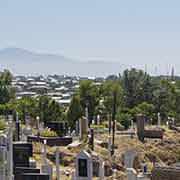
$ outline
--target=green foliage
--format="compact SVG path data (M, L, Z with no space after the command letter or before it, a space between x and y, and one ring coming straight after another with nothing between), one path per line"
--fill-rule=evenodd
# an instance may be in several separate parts
M54 100L53 100L47 96L40 96L37 107L37 111L40 117L40 120L44 122L46 124L47 122L54 121L59 121L61 120L61 116L63 111L62 107Z
M104 129L106 126L104 124L100 125L91 124L90 128L97 129Z
M67 118L69 126L73 129L75 126L76 120L77 122L82 115L83 111L83 110L81 105L79 96L78 95L74 95L71 101L67 114Z
M15 97L15 91L12 87L11 84L12 80L12 76L10 72L7 70L3 70L5 71L0 72L0 104L2 104L6 103L11 99Z
M122 107L123 103L122 104L123 100L123 97L122 99L123 94L123 90L121 86L119 81L115 80L117 81L105 81L102 85L100 90L101 98L103 101L104 110L106 113L104 114L110 114L112 113L113 101L113 93L117 94L116 95L116 108L117 108L121 105Z
M149 75L148 75L141 70L133 69L129 70L125 70L121 79L124 91L124 97L125 103L128 108L132 108L141 103L145 101L149 103L151 103L152 99L153 84L152 80Z
M28 115L32 117L32 118L36 118L37 114L37 99L36 99L32 97L23 97L23 98L16 101L16 103L12 101L11 100L11 104L8 105L11 106L15 106L16 110L18 113L21 120L25 120L25 116Z
M125 129L128 129L130 125L130 121L132 118L130 114L126 113L118 113L116 117L117 121L121 123L120 124L124 126Z
M46 130L44 130L40 132L40 136L47 137L57 137L58 136L56 132L51 130L52 131Z
M83 109L84 111L86 107L88 107L89 119L92 120L94 115L96 114L96 107L98 106L99 102L99 91L98 87L94 84L93 83L93 82L89 80L85 80L80 82L79 92L80 102Z
M6 126L5 121L1 119L0 120L0 131L1 131L5 130Z

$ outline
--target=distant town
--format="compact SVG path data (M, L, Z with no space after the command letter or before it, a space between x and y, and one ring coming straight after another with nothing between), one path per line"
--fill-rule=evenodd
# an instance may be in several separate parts
M58 75L49 75L47 76L17 76L13 77L12 84L16 91L16 99L20 99L23 97L36 97L40 95L46 95L50 97L57 102L62 105L69 105L71 101L71 99L74 93L79 87L80 81L85 80L91 80L96 85L101 85L101 83L105 81L105 78L101 77L78 77L74 76ZM113 75L108 77L106 78L117 78L117 76Z

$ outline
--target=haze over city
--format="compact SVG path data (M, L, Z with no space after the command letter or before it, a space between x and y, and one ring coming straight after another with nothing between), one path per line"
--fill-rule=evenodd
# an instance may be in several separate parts
M119 1L97 0L85 1L81 0L71 1L60 1L56 0L52 1L33 0L29 1L18 0L14 1L7 0L5 1L0 1L0 19L1 25L0 42L1 54L4 48L21 48L34 53L49 54L54 54L76 61L84 62L92 61L99 62L88 69L88 65L80 65L73 70L69 65L67 69L61 68L61 57L57 63L50 59L44 63L43 69L38 67L40 63L34 64L29 60L20 64L16 63L16 57L13 62L8 63L6 59L0 58L0 62L1 68L8 68L17 74L33 73L38 74L58 73L60 74L65 73L85 75L104 75L121 72L126 68L134 67L144 69L146 68L149 73L154 74L166 74L171 72L172 65L174 66L176 74L180 75L180 65L178 65L180 54L179 47L180 49L180 13L179 8L180 2L176 0L172 1L162 0L156 1L154 0L146 2L142 0ZM107 62L113 65L104 67L103 62ZM96 71L93 67L97 67ZM25 60L29 58L25 57Z

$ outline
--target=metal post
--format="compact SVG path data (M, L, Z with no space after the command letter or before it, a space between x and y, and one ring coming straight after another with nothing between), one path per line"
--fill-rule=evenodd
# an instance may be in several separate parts
M56 180L60 180L60 176L59 167L60 169L59 162L59 147L56 147Z
M113 102L112 117L113 126L112 129L112 148L111 155L114 155L115 143L115 122L116 108L116 93L114 90L113 95Z

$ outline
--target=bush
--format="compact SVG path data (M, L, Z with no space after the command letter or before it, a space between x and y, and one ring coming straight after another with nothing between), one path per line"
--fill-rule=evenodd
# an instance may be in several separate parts
M128 129L130 125L131 115L127 113L121 113L117 115L117 121L121 123L120 124L124 126L125 129Z
M2 120L0 120L0 131L6 130L5 129L6 125L4 121Z
M90 128L97 129L104 129L106 126L104 124L100 125L91 124L90 127Z
M40 136L49 137L57 137L58 136L56 132L55 131L43 130L42 132L41 130Z

